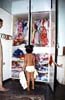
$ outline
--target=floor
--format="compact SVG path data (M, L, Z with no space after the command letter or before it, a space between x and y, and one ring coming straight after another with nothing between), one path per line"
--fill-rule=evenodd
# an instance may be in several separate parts
M1 100L25 100L23 99L14 99L15 96L22 96L20 95L24 96L28 95L28 96L32 95L30 96L34 95L35 96L41 95L42 97L44 95L45 100L65 100L65 86L60 84L57 84L57 86L54 94L53 92L52 92L48 84L41 83L35 82L35 90L33 91L32 89L29 93L27 90L23 90L19 82L19 80L9 80L3 83L5 84L3 84L6 88L10 89L6 92L1 92L0 90L0 96ZM42 100L44 99L39 99L41 100ZM38 99L34 99L37 100L38 100Z

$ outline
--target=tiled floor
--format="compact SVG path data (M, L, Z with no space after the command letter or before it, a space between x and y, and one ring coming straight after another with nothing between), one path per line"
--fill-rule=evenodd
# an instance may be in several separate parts
M33 92L32 89L29 93L27 90L23 90L18 80L9 80L5 82L4 85L5 87L9 89L7 92L0 92L0 100L2 100L24 100L20 98L18 99L17 98L15 99L15 97L27 96L26 95L30 96L34 95L35 97L41 95L39 96L44 96L45 98L45 100L65 100L65 86L58 84L60 85L57 85L55 93L55 96L53 92L52 94L52 92L47 84L41 83L35 83L35 89ZM37 100L39 99L34 99ZM41 100L43 100L42 98Z

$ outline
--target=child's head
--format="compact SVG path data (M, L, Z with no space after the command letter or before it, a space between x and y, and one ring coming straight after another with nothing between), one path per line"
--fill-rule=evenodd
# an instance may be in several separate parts
M4 20L0 19L0 29L3 25L3 21Z
M25 46L27 54L28 53L32 53L33 51L33 45L27 45L28 46Z

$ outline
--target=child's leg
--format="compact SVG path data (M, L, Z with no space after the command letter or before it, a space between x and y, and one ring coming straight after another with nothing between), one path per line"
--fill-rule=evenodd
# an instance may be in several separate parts
M32 89L34 89L34 72L32 72L31 75L31 79L32 85Z
M26 72L27 82L27 88L29 92L30 89L30 73L28 72Z

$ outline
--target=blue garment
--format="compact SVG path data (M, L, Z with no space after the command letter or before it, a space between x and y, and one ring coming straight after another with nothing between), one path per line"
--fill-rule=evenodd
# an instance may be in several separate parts
M19 49L18 49L14 51L13 56L18 58L23 55L24 55L23 51Z

